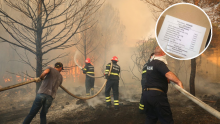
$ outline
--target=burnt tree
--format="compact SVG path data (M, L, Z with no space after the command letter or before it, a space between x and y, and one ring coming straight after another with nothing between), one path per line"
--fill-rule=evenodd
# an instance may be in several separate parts
M78 41L73 41L72 39L75 35L89 29L88 27L78 30L85 25L89 23L92 27L94 23L93 21L87 22L86 20L99 9L101 5L99 0L55 0L57 1L49 0L46 1L42 0L21 0L17 1L11 0L1 0L0 13L0 27L4 29L5 32L7 32L8 36L2 35L0 33L0 42L4 43L8 43L15 47L17 47L25 50L25 56L18 55L22 62L30 66L36 73L36 77L39 77L42 72L42 69L48 65L51 62L59 58L66 56L66 54L61 54L49 59L43 58L43 56L55 50L70 48L78 43ZM32 63L26 53L26 51L31 54L35 56L36 62L35 64ZM36 92L39 88L42 83L36 83Z
M120 16L118 10L113 7L112 5L108 4L107 4L103 6L97 14L99 17L97 25L98 30L101 32L101 37L98 39L102 41L101 42L99 46L99 50L100 49L102 53L101 57L103 62L102 72L104 72L104 70L106 66L106 60L109 60L106 58L107 54L111 54L110 50L112 50L109 48L114 47L112 46L116 44L119 45L121 44L119 43L123 43L124 38L124 34L125 26L121 23Z

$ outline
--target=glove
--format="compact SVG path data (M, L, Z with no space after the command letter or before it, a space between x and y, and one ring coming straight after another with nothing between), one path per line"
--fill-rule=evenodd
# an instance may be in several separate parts
M41 81L40 77L36 77L38 78L34 78L35 82L40 82Z

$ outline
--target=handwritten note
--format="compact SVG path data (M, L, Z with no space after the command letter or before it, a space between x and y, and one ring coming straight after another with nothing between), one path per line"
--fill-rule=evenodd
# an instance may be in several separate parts
M190 58L195 56L199 54L203 39L205 34L206 28L197 25L180 19L167 15L166 15L160 31L158 36L158 40L161 46L165 51L184 58Z

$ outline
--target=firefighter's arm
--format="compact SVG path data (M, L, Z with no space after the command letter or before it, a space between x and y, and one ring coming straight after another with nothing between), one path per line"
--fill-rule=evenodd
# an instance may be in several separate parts
M41 74L39 78L36 78L36 82L39 82L44 79L44 78L50 71L49 67L48 69L44 70L42 74Z
M110 70L110 66L112 65L108 64L107 63L105 73L104 73L106 80L107 78Z
M86 74L87 70L87 66L86 66L82 69L84 74Z
M166 76L168 80L172 81L178 85L182 88L183 88L182 82L177 78L175 74L170 71L166 73L165 76Z

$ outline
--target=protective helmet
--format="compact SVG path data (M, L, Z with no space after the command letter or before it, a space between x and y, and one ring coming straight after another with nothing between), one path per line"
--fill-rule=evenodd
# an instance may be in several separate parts
M90 63L90 58L88 58L84 61L87 63Z
M118 58L115 56L113 56L111 60L117 61L118 63Z

